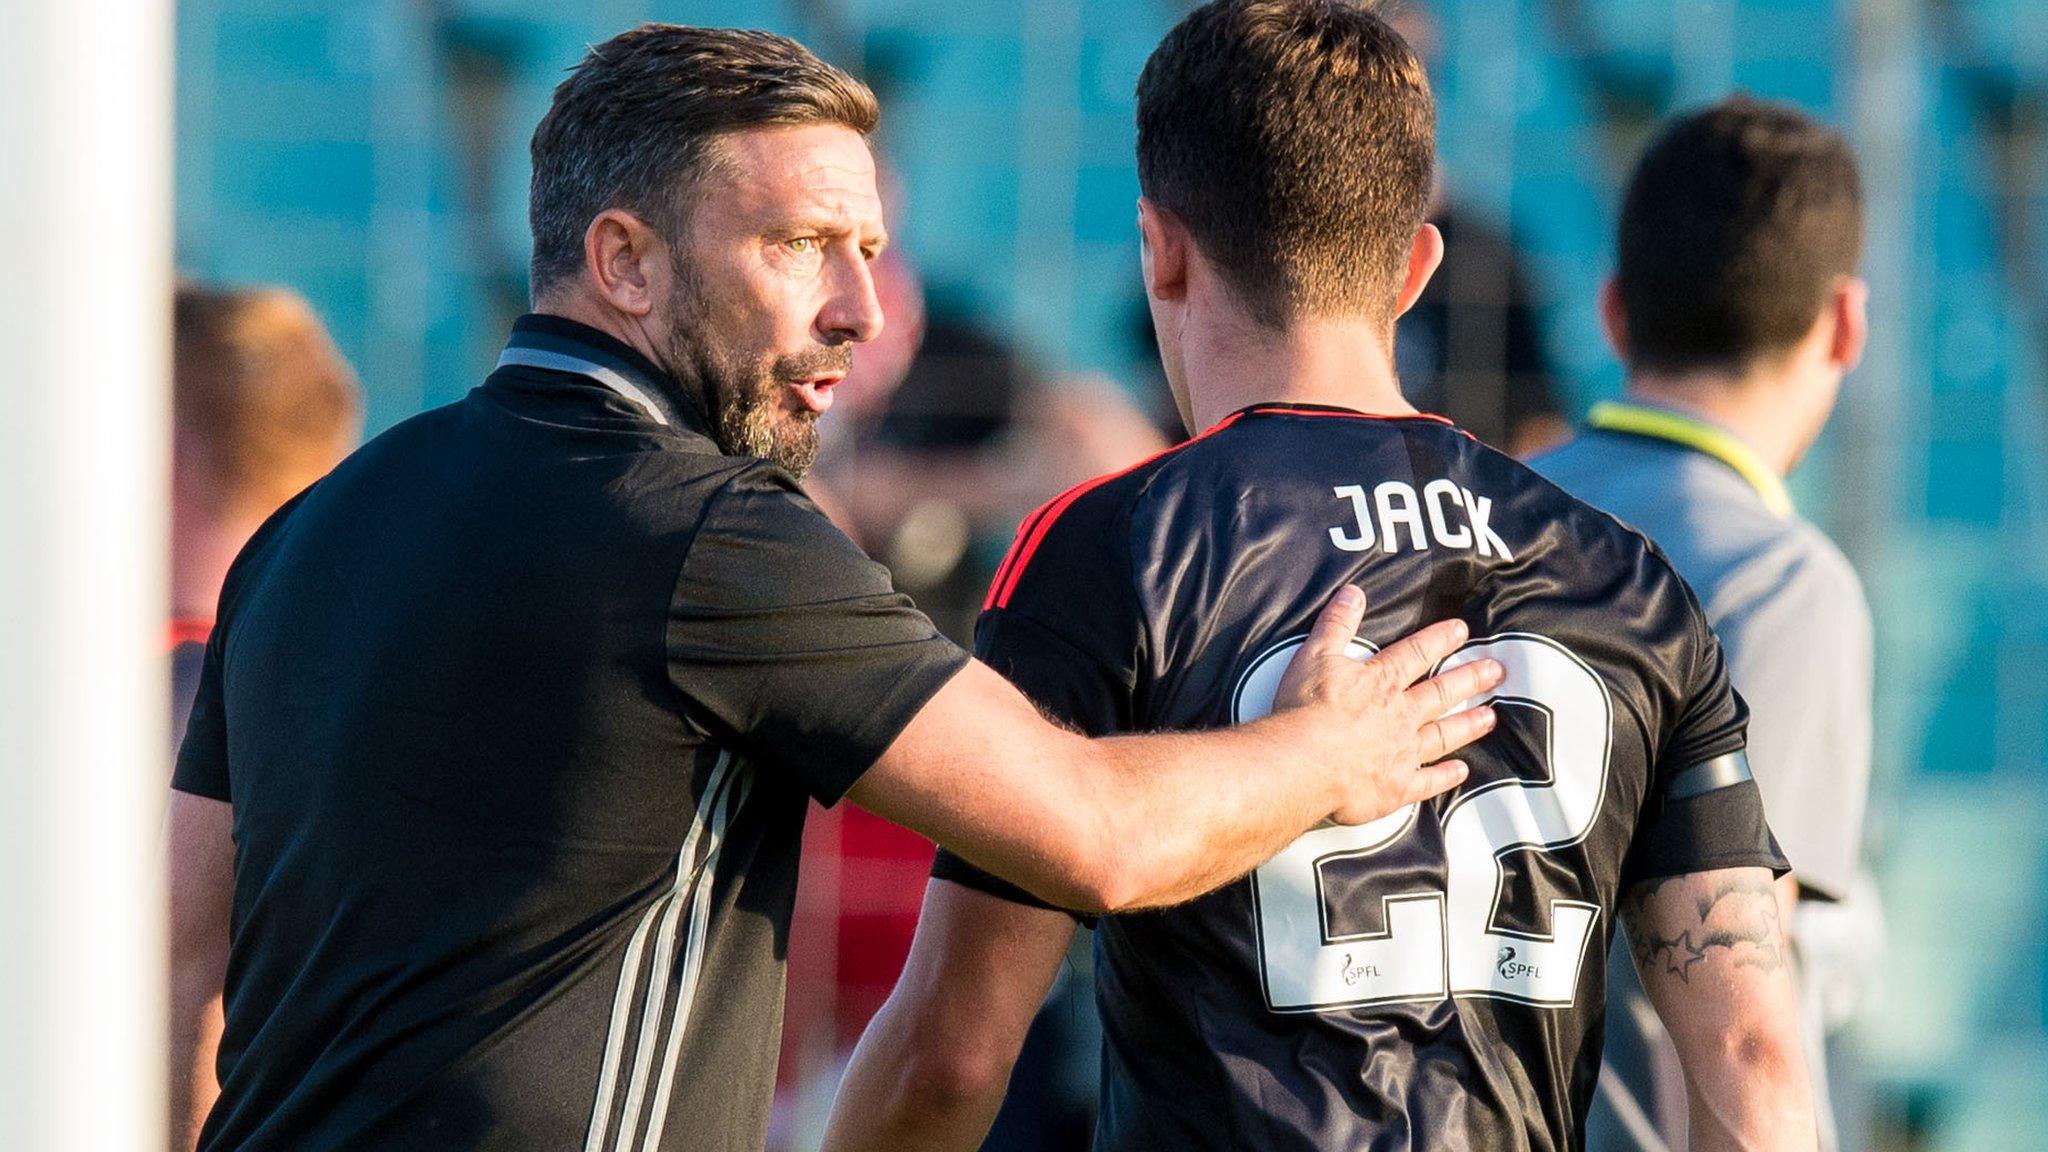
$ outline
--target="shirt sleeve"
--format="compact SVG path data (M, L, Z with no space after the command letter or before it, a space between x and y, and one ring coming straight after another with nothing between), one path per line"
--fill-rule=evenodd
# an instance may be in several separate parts
M963 667L968 657L892 586L888 573L826 519L781 470L765 464L743 470L713 497L686 554L671 603L667 632L668 677L691 705L694 720L711 735L769 771L789 772L819 802L832 805L861 777L931 697Z
M176 757L171 780L173 790L231 803L225 691L226 645L244 590L264 567L289 518L310 492L310 488L286 501L254 532L227 570L216 607L216 621L204 649L196 690Z
M1860 869L1862 822L1871 771L1872 656L1870 618L1861 587L1848 563L1828 546L1826 552L1812 554L1747 606L1722 618L1717 629L1727 651L1732 681L1745 696L1760 703L1749 727L1749 755L1766 808L1804 889L1826 900L1846 897Z
M1007 604L986 608L976 625L976 655L1013 684L1051 720L1093 738L1131 730L1140 609L1129 579L1128 534L1114 500L1106 496L1070 509L1048 533L1035 554L1017 560L1029 563ZM1024 905L1053 908L1026 890L988 873L941 847L935 856L931 875Z
M1748 709L1731 684L1722 648L1696 606L1688 602L1693 638L1692 674L1677 718L1658 752L1642 819L1623 867L1622 890L1658 877L1733 867L1766 867L1779 876L1790 870L1765 817L1762 795L1750 773L1745 752Z
M224 802L231 802L222 678L222 651L225 629L216 626L205 647L197 689L185 728L185 735L177 753L171 784L175 790Z

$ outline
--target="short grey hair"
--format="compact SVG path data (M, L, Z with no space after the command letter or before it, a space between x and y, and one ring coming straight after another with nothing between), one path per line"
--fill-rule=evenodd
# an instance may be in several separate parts
M649 23L594 46L554 92L552 104L533 134L529 219L533 242L530 283L535 297L582 268L584 237L592 219L608 209L626 208L669 237L676 235L685 219L693 189L716 163L714 143L723 134L764 126L837 123L867 136L879 121L879 107L871 90L855 77L823 61L793 39L761 31L704 28Z

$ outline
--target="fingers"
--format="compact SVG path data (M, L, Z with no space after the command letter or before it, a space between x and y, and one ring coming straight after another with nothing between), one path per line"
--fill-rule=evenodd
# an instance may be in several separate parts
M1303 654L1342 655L1355 636L1365 612L1365 599L1362 591L1355 586L1346 584L1338 590L1317 616L1304 643Z
M1457 760L1446 760L1418 768L1409 778L1403 804L1416 803L1442 794L1460 785L1466 778L1468 770L1464 762Z
M1461 701L1468 700L1498 686L1504 678L1505 670L1497 660L1481 658L1450 669L1408 690L1408 700L1426 716L1439 716Z
M1496 716L1492 706L1481 706L1456 713L1428 723L1417 731L1417 756L1425 763L1438 760L1468 745L1492 731L1496 724Z
M1377 654L1369 663L1379 665L1396 678L1397 685L1404 686L1412 684L1440 661L1452 654L1468 637L1468 629L1462 620L1453 619L1434 624L1403 639Z

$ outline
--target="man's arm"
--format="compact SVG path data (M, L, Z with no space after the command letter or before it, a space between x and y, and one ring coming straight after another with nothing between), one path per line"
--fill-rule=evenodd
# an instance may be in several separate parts
M1678 1051L1689 1094L1691 1147L1697 1152L1810 1152L1818 1146L1811 1087L1798 1031L1794 989L1778 895L1769 869L1745 866L1646 880L1627 893L1620 910L1641 981Z
M866 1029L841 1084L824 1140L824 1152L970 1152L980 1146L999 1110L1025 1037L1068 951L1076 925L1068 914L1018 904L948 881L934 879L928 887L910 956L891 996Z
M969 861L1052 902L1087 911L1136 907L1187 899L1242 874L1321 819L1362 822L1457 785L1463 765L1416 766L1449 754L1486 731L1493 715L1483 707L1438 720L1451 706L1497 683L1499 665L1482 660L1409 688L1464 639L1462 627L1437 626L1357 664L1343 654L1364 612L1356 588L1324 613L1283 683L1276 715L1239 729L1203 734L1086 739L1048 723L995 669L971 662L889 585L888 576L793 490L786 474L766 464L737 471L708 506L682 564L670 606L666 642L669 677L697 728L758 764L769 765L828 805L850 793L863 806L942 843Z
M932 838L972 863L1058 906L1085 912L1113 912L1181 903L1239 877L1321 820L1360 824L1450 789L1465 779L1465 765L1441 759L1492 729L1491 708L1444 712L1499 683L1499 664L1481 660L1415 683L1467 638L1461 622L1436 624L1359 663L1343 654L1365 612L1362 593L1347 587L1324 609L1282 683L1275 714L1254 723L1217 731L1087 739L1045 721L1020 692L983 664L972 662L931 698L848 795L861 806Z
M173 790L166 819L166 843L169 903L169 1122L170 1148L186 1152L194 1147L205 1119L219 1093L215 1062L222 1030L222 996L229 949L229 926L234 892L232 810L228 803Z

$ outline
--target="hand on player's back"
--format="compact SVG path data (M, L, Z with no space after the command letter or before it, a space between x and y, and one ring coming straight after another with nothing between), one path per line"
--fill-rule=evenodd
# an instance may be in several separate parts
M1498 685L1504 674L1495 660L1475 660L1416 683L1467 640L1466 625L1455 619L1434 624L1361 661L1346 655L1366 609L1363 592L1347 585L1326 605L1282 680L1275 701L1275 712L1296 708L1314 719L1312 737L1344 771L1336 773L1337 801L1331 818L1345 824L1365 823L1458 786L1467 775L1464 762L1443 758L1491 731L1495 722L1492 707L1478 706L1447 715L1449 709Z

